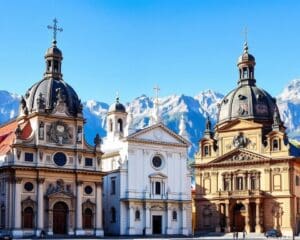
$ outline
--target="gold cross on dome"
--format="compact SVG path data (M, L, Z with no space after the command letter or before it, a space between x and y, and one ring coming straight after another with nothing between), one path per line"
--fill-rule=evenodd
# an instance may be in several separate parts
M56 41L57 31L62 32L63 30L63 29L57 26L57 22L58 22L56 18L54 18L53 21L53 26L49 25L47 27L48 29L52 29L53 31L53 43L56 44Z

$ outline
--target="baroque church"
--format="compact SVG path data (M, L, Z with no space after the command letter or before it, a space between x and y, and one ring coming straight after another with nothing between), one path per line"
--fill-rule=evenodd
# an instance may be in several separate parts
M120 235L141 235L164 234L170 235L175 234L190 235L192 230L191 221L191 176L187 160L187 153L189 142L183 137L186 129L183 129L184 124L181 124L181 130L182 136L175 133L163 124L159 116L158 103L158 99L156 97L154 110L150 126L137 130L133 129L132 124L132 113L127 113L124 105L120 103L118 97L116 102L111 105L107 117L107 136L103 141L102 149L105 153L102 157L102 170L109 173L104 178L104 190L103 203L105 207L103 214L105 218L104 227L105 234Z
M195 232L250 232L261 233L271 229L277 229L284 235L291 235L300 232L300 168L299 149L289 142L287 135L276 104L276 99L270 96L267 92L256 85L255 75L255 57L248 52L248 46L246 41L242 55L239 57L237 65L239 76L237 87L225 96L219 106L218 120L213 130L210 122L207 118L206 129L203 137L199 143L199 150L195 156L195 162L193 166L195 174L196 191L193 195L193 206L196 212L195 217Z
M100 148L101 138L96 134L93 147L84 140L84 121L81 102L73 88L64 81L61 69L63 56L61 50L57 47L56 36L56 31L60 30L55 19L53 28L54 32L54 39L51 47L45 53L45 72L42 80L31 86L21 99L19 116L10 122L0 126L0 207L0 223L1 229L5 229L11 233L13 237L52 235L62 234L67 235L90 235L103 236L102 197L102 181L104 174L101 170L101 157L103 153Z

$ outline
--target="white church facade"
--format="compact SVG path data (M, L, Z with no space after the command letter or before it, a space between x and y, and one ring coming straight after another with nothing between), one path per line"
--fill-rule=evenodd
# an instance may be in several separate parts
M128 115L124 106L118 100L110 106L107 118L107 137L103 140L102 150L105 152L102 158L102 171L109 173L104 177L103 186L104 191L103 202L105 208L103 213L104 217L104 230L106 234L117 235L125 235L180 234L187 235L191 234L191 178L187 163L187 151L189 144L186 139L167 128L158 118L158 110L157 105L153 114L157 116L149 127L138 130L131 129L131 120L132 116Z

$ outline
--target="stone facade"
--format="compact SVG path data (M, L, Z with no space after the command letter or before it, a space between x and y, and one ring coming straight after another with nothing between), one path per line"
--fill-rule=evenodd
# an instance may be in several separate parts
M187 235L191 234L191 211L190 174L187 164L187 152L188 142L182 137L173 132L160 122L154 123L149 127L139 130L139 131L131 129L130 122L130 116L122 110L118 110L114 107L110 107L110 111L108 114L108 133L103 142L102 149L105 153L103 156L103 171L110 173L104 178L104 229L106 234L125 235L180 234ZM120 127L120 123L124 124L124 128Z
M300 164L298 156L299 150L289 142L282 124L275 101L265 91L263 96L252 94L251 91L259 92L255 86L254 71L255 60L253 56L249 57L248 47L239 61L240 77L238 88L229 93L223 100L220 106L220 112L219 119L213 131L208 118L204 136L199 143L199 150L195 157L194 165L196 189L193 200L195 209L195 231L231 232L241 231L261 233L273 228L277 229L284 235L291 235L300 231L299 207L300 191ZM233 105L239 111L238 103L248 111L233 112ZM254 75L244 75L243 71L250 70ZM234 93L240 94L236 99ZM268 106L276 106L272 110ZM268 105L268 101L273 103Z
M61 68L62 54L54 41L53 46L48 49L45 57L46 61L46 71L43 79L31 87L21 99L21 106L18 118L0 127L0 187L1 191L0 200L1 211L0 218L0 227L4 230L8 230L12 233L13 237L51 235L61 234L68 235L90 235L103 236L102 219L102 179L104 174L101 170L101 159L100 138L96 136L94 146L88 145L83 138L84 130L83 131L84 119L82 113L82 105L75 91L62 79Z

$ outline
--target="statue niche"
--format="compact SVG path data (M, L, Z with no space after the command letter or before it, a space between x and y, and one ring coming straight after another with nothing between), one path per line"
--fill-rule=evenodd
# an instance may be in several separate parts
M67 126L67 124L61 121L57 121L48 126L47 133L47 141L58 144L58 145L69 144L71 143L72 139L73 138L71 129Z

